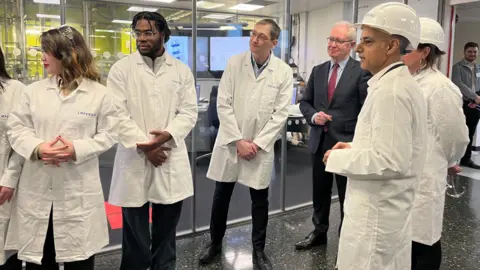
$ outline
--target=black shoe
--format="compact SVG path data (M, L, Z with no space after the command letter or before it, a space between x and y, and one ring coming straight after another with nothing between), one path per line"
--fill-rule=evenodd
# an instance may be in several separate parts
M295 248L298 250L307 250L313 248L311 247L326 245L327 243L327 234L325 233L321 233L317 235L312 232L304 239L300 241L295 244Z
M463 166L475 169L480 169L480 165L478 165L475 163L470 159L466 161L461 161L460 165Z
M264 251L254 250L253 249L252 256L252 261L254 268L254 269L263 270L272 270L273 268L270 260Z
M205 248L199 260L200 264L209 264L215 260L221 253L222 249L222 245L221 244L217 244L209 243Z

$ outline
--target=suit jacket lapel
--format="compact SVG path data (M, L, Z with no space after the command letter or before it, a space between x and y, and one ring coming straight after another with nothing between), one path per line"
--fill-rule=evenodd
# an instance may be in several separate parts
M322 95L322 102L328 107L329 102L328 101L328 85L329 77L330 65L331 65L329 61L324 67L321 74L323 78L326 78L323 83L321 91Z

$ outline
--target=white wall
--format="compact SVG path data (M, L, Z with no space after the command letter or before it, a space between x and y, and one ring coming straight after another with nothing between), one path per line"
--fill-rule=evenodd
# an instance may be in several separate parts
M331 4L327 7L317 10L300 14L300 24L308 26L306 28L299 27L304 31L300 30L299 47L299 60L296 62L299 66L299 74L306 80L308 80L311 71L314 66L329 60L327 52L327 42L326 38L330 35L331 27L338 21L344 20L344 2Z
M480 44L480 21L475 22L473 21L465 21L463 22L459 21L456 25L455 37L454 42L453 63L460 61L463 57L463 49L466 42L472 41Z
M439 2L439 0L410 0L407 4L416 10L417 16L422 17L427 17L432 19L437 20L438 12L437 13Z

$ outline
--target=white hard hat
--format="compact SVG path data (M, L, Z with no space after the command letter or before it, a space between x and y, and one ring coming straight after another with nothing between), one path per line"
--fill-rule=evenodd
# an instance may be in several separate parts
M376 6L369 11L364 17L362 23L355 24L356 27L366 26L384 31L392 35L399 35L404 37L409 41L411 46L416 49L419 43L420 35L420 23L418 18L414 9L409 6L402 3L392 2L388 2Z
M445 34L442 27L438 22L434 20L429 18L424 17L420 18L421 30L420 43L425 44L430 44L434 45L441 51L445 51Z

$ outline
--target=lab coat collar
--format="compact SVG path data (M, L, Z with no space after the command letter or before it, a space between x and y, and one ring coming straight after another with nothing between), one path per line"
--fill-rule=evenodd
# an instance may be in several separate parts
M174 59L165 49L164 55L163 55L165 58L164 63L169 66L173 65L174 61ZM142 65L147 65L142 55L138 52L138 51L134 53L134 56L136 60L137 64Z
M91 80L84 78L82 78L79 85L78 86L75 90L83 91L86 92L92 89L93 88ZM47 85L47 90L54 90L58 91L59 90L58 83L57 83L59 79L58 76L52 76L48 78Z
M251 51L248 51L244 56L244 61L243 61L245 66L249 66L253 71L252 63L252 60L253 56ZM264 68L274 72L274 66L272 63L275 57L273 54L273 52L271 52L269 58L267 66Z
M388 70L394 66L399 64L403 64L403 62L399 61L394 63L393 63L383 69L372 77L368 82L368 86L373 88L374 87L379 83L380 79L384 77L385 73L387 73Z
M274 66L276 66L272 63L275 61L275 57L272 52L270 55L268 64L258 78L255 75L254 68L253 70L252 63L252 56L253 58L251 51L248 51L244 54L243 59L244 67L245 71L253 80L258 81L264 79L267 74L273 71L274 71ZM270 72L265 72L268 70Z
M426 68L419 70L413 75L416 80L419 81L423 79L428 76L437 72L440 72L434 67L430 68Z

